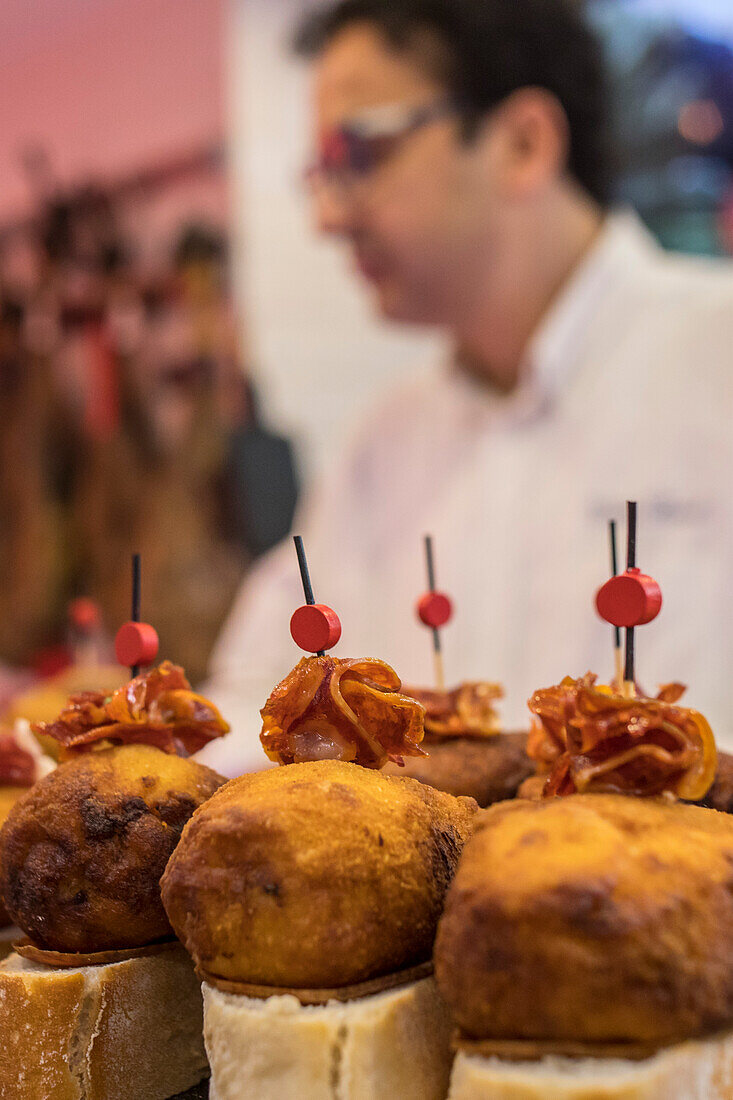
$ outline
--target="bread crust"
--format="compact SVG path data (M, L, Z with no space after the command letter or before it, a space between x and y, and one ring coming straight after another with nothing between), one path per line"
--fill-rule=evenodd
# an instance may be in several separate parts
M274 996L265 1001L227 994L203 984L206 1047L212 1072L211 1095L219 1100L284 1100L289 1097L310 1100L444 1100L447 1092L451 1063L449 1015L431 977L393 990L341 1004L304 1008L291 996Z
M405 768L390 764L384 769L387 774L409 776L453 795L473 797L481 807L515 797L520 785L534 770L534 765L526 753L526 733L501 733L485 737L453 736L442 739L433 739L427 735L422 745L429 756L405 759Z
M329 987L357 983L428 959L444 897L477 808L472 800L455 798L409 779L394 779L349 763L327 760L283 767L234 779L193 816L162 879L163 901L174 929L199 966L208 973L238 981L286 987Z
M637 1063L620 1059L571 1059L551 1057L536 1063L517 1063L459 1053L454 1060L448 1100L730 1100L733 1075L733 1032L703 1040L689 1041L664 1050L653 1057Z
M436 979L462 1031L474 1038L572 1040L593 1042L642 1041L663 1045L726 1028L733 1023L733 820L727 815L696 806L615 795L578 795L544 802L515 801L499 804L481 814L447 899L435 947Z
M48 1097L57 1100L86 1100L93 1097L108 1100L162 1100L196 1084L206 1075L207 1067L202 1035L202 998L192 965L179 944L157 955L100 966L61 971L29 962L14 954L0 964L0 1096L5 1100L37 1100Z
M59 767L29 790L14 806L0 834L0 857L2 864L2 893L9 915L38 946L68 953L141 946L171 933L160 898L159 879L189 817L225 780L196 761L174 757L148 745L129 745L81 755Z

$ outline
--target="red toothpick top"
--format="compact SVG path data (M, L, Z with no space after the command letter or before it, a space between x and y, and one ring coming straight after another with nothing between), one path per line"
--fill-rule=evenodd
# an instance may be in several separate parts
M148 623L129 621L121 626L117 633L115 640L115 652L118 662L122 665L127 665L132 668L152 664L158 653L159 641L157 633L154 627Z
M87 597L78 597L70 601L68 608L69 621L74 628L82 633L87 633L97 628L101 621L101 614L99 606L95 601Z
M427 592L421 596L416 605L417 614L421 622L430 628L437 629L447 624L452 616L452 602L447 595L437 592Z
M298 646L308 652L320 653L330 649L337 644L341 635L341 623L335 612L325 604L302 605L295 611L290 620L290 629L291 635Z
M292 638L301 649L322 656L337 644L341 636L341 623L335 611L326 605L315 603L302 537L294 535L294 538L306 603L294 612L290 621L290 630Z
M633 627L649 623L658 615L662 605L662 594L659 586L653 578L643 573L635 566L625 572L610 579L599 590L596 597L596 607L601 617L616 627Z

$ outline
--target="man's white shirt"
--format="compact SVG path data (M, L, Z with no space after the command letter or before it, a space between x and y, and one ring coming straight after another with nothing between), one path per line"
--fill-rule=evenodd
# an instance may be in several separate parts
M625 500L639 501L638 565L659 580L665 601L659 619L637 631L637 678L648 692L673 679L689 684L685 701L707 715L720 743L733 745L733 265L669 255L658 248L632 213L610 215L599 238L542 323L528 349L519 386L507 397L447 364L388 396L370 414L300 518L298 529L305 539L317 600L335 608L344 628L336 654L379 657L393 665L406 684L431 684L433 675L430 633L417 622L414 603L426 586L423 535L434 535L438 586L454 599L454 618L442 633L447 681L498 680L506 689L503 711L506 729L527 726L527 700L534 689L592 670L606 680L612 675L612 629L594 611L594 593L610 574L607 520L619 519L619 550L623 560ZM202 757L231 774L262 767L259 708L301 655L289 635L289 618L303 600L293 545L288 540L251 571L214 653L209 692L234 727L231 736L205 750Z

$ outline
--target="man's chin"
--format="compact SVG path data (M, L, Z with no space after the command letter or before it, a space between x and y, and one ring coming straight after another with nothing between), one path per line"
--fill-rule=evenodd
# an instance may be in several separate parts
M394 284L387 282L375 283L376 302L378 311L382 318L389 321L410 324L429 324L434 323L434 319L427 311L424 304L412 300Z

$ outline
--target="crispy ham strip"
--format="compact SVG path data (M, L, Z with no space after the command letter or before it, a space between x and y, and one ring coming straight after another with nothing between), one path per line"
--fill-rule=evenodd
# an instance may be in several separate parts
M527 752L547 778L542 792L544 797L582 792L616 792L650 796L667 793L693 802L703 798L715 778L717 755L713 734L705 718L696 711L674 705L685 690L681 684L664 685L655 699L640 697L629 699L606 688L595 686L595 676L589 673L577 681L567 676L559 686L537 691L529 701L530 710L537 716L528 740Z
M500 732L500 723L494 704L504 693L501 686L493 683L467 682L449 691L441 691L419 688L403 688L405 692L424 706L426 712L424 722L426 739L440 740L452 737L483 737L492 736Z
M400 693L401 680L390 666L376 659L339 659L329 656L304 658L274 690L261 712L263 723L261 742L268 757L279 765L321 759L341 759L372 768L380 768L389 760L399 765L404 765L403 756L426 756L419 744L423 737L423 707L412 698Z
M107 747L112 744L143 743L153 745L171 754L190 755L212 740L228 732L229 727L211 701L193 692L182 668L166 661L159 666L141 674L109 696L96 692L86 692L71 696L67 705L54 722L33 725L34 732L52 737L60 743L64 757L93 748Z

